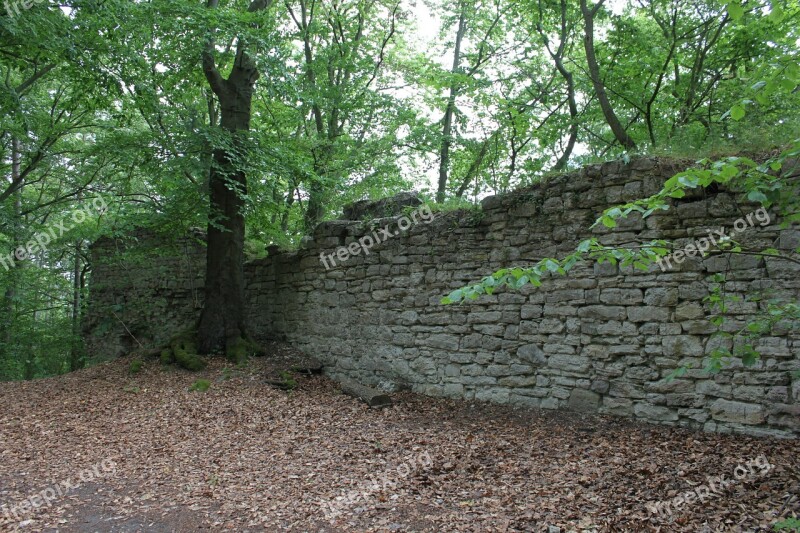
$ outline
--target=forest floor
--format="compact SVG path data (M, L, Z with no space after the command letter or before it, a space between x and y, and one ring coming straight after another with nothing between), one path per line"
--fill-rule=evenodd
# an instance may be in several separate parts
M232 372L220 359L198 374L161 366L154 360L133 376L126 358L56 378L33 382L0 384L0 530L79 532L308 531L410 532L597 531L768 531L778 515L800 514L800 442L713 434L637 423L618 418L526 410L398 393L394 406L376 410L340 393L334 383L322 376L298 377L298 388L286 393L263 383L270 361L266 357ZM646 504L670 500L693 489L703 497L655 515ZM206 393L187 390L198 377L212 381Z

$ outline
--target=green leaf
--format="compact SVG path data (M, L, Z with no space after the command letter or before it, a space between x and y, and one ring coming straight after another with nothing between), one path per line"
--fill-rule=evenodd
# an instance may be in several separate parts
M755 202L762 203L768 200L765 194L758 190L750 190L747 195L748 200Z
M559 269L559 264L555 261L551 259L547 259L545 262L545 266L548 271L553 272L557 272Z
M738 121L744 118L746 114L745 108L741 104L737 104L731 108L730 113L732 119Z
M602 223L605 227L610 228L615 228L617 224L615 220L611 217L606 215L601 218Z
M788 78L784 78L780 81L780 85L785 91L790 92L794 90L797 84L796 85L795 81Z
M727 4L727 9L728 13L733 20L736 21L741 20L745 12L743 7L738 0L735 0Z
M686 194L684 190L680 189L676 189L669 194L670 197L679 199L685 197Z
M688 369L685 365L677 368L668 374L664 378L664 382L668 383L672 381L676 378L686 375Z
M741 357L743 365L747 367L752 367L757 361L760 355L752 348L753 347L749 345L745 347L745 350Z
M770 13L768 17L771 21L775 23L779 23L783 20L784 16L784 12L780 5L773 1Z

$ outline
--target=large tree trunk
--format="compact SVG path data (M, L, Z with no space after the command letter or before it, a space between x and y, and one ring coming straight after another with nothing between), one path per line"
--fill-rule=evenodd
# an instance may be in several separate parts
M591 81L604 116L618 142L627 149L635 149L636 145L622 125L614 111L607 94L604 83L601 77L594 46L594 19L604 0L602 0L590 10L587 6L587 0L580 0L580 5L585 24L584 45Z
M14 326L15 326L16 308L15 302L20 270L22 266L22 260L16 260L13 265L8 265L10 270L2 302L2 313L0 317L0 362L10 359L13 355L12 347ZM21 187L14 190L13 237L14 251L19 244L21 231ZM11 148L12 173L11 178L12 183L20 183L20 143L16 137L12 137Z
M210 208L208 229L207 262L205 289L205 303L199 323L197 335L198 353L207 354L222 350L230 354L232 348L247 335L244 310L245 306L243 270L245 223L243 214L244 196L247 192L246 176L240 161L236 161L236 155L227 149L219 148L214 151L214 161L209 177ZM221 111L221 127L231 135L234 146L242 140L240 134L249 130L253 89L259 74L252 60L240 44L230 76L226 80L219 75L210 52L204 54L203 63L206 76L212 89L219 99Z

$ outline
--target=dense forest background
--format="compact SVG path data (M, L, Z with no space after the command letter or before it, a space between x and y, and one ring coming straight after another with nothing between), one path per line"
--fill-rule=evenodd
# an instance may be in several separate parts
M80 341L81 312L91 270L87 246L100 235L123 235L138 226L175 236L209 221L209 183L224 165L246 180L233 189L246 219L245 257L261 257L269 245L291 247L318 223L336 216L346 203L416 188L438 209L470 207L483 197L535 182L546 174L591 162L651 153L693 158L779 152L800 138L798 52L800 5L797 1L641 0L606 2L554 0L402 1L394 0L180 1L70 0L57 4L8 0L0 16L0 288L0 380L27 379L66 372L87 365ZM241 110L226 92L239 78L251 89L246 127L226 127Z

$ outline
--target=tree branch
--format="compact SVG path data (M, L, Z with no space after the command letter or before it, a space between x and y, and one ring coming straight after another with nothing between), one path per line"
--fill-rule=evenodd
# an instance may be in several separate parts
M214 56L214 52L215 46L213 37L209 37L202 53L202 66L204 74L213 92L219 97L225 90L225 81L222 77L217 68ZM207 9L216 9L218 6L218 0L207 0Z

